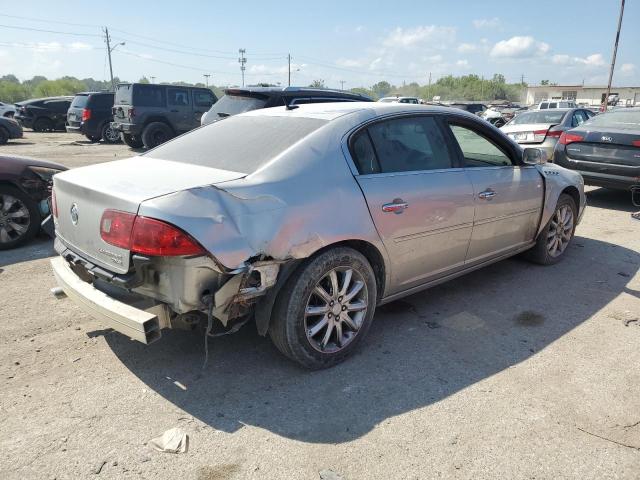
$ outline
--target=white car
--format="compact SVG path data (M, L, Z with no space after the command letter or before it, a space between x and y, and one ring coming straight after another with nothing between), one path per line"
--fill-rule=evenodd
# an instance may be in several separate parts
M538 110L546 109L565 108L578 108L574 100L546 100L541 102L538 106Z
M393 103L414 104L421 104L420 100L416 97L384 97L377 101L379 102L386 103Z
M0 102L0 116L4 117L11 118L14 116L16 110L15 109L15 105L2 102Z

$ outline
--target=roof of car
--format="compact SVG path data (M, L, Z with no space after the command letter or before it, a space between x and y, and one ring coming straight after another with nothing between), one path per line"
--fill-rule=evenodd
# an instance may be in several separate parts
M225 89L225 93L240 93L244 92L249 93L260 93L264 94L277 93L314 93L320 95L339 95L344 96L359 97L365 99L369 98L361 94L342 90L307 87L297 87L293 86L281 87L277 86L265 87L250 87L233 87Z
M70 96L59 96L49 97L35 98L22 101L18 102L15 103L21 105L42 101L61 100L63 99L66 100L71 100L75 97L72 95Z
M105 94L114 95L114 93L109 91L89 91L85 92L80 92L76 93L76 96L81 95L88 95Z
M278 107L254 110L241 115L262 116L287 116L322 119L330 121L343 116L358 112L368 110L374 115L381 115L397 113L427 112L440 113L448 113L450 114L454 112L451 108L438 106L401 103L359 102L337 102L333 103L322 103L301 105L294 109L288 109L285 107ZM462 110L455 110L455 114L465 115L477 119L478 117Z

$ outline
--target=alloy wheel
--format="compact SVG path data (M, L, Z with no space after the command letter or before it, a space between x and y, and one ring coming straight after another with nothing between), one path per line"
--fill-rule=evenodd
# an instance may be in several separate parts
M574 216L573 211L570 206L565 204L560 206L556 211L551 221L547 236L547 250L550 256L557 257L562 254L570 242L574 224Z
M27 233L30 223L30 215L27 206L19 199L8 194L0 194L0 243L7 243L15 241Z
M362 276L357 270L350 267L338 267L329 271L317 282L306 303L304 325L307 338L312 347L322 353L335 353L345 348L357 335L365 319L368 307L368 293L366 284Z
M105 130L105 137L107 141L111 143L115 143L119 141L120 139L120 135L119 131L114 129L110 126L108 126Z

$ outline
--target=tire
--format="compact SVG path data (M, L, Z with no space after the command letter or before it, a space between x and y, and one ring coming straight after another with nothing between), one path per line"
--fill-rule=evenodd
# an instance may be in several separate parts
M1 127L0 128L0 145L3 145L7 143L9 139L9 134L5 128Z
M33 130L36 132L41 132L52 131L54 128L53 122L50 119L42 117L43 118L38 118L33 124Z
M354 351L366 336L372 321L377 300L377 288L373 269L365 257L357 251L347 247L338 247L324 252L310 259L298 268L285 283L275 302L269 333L274 344L283 354L308 369L328 368L342 361ZM331 273L335 271L335 283L338 288L332 286ZM316 286L325 293L319 296ZM339 334L342 342L337 342ZM347 300L350 293L353 297Z
M93 143L96 143L100 141L100 137L93 136L89 135L85 135L88 140Z
M143 147L143 142L137 137L133 136L129 134L121 133L120 136L123 142L127 145L132 148L139 148Z
M101 137L104 142L108 144L114 144L120 142L120 136L119 132L111 127L110 122L106 122L102 127L101 132Z
M144 128L142 135L142 141L146 149L152 149L174 137L173 133L169 126L161 122L152 122Z
M41 218L36 202L20 190L14 187L5 185L0 185L0 250L10 249L21 245L35 236L39 230Z
M577 207L572 197L566 194L561 194L558 200L553 216L538 236L535 246L525 254L526 258L536 263L543 265L551 265L557 263L563 259L575 232L577 217ZM555 244L557 249L552 248ZM562 243L557 244L558 241Z

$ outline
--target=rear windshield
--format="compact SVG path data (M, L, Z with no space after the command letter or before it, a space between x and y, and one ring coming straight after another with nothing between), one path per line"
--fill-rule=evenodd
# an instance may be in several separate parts
M513 118L509 125L534 124L557 124L561 123L563 118L567 112L565 111L556 111L547 110L543 111L522 113Z
M71 108L83 108L87 105L88 99L88 95L76 95L73 100L71 104Z
M207 125L175 139L152 150L146 155L150 157L197 165L248 174L254 172L273 158L326 123L326 120L296 117L258 116L235 116L222 121Z
M595 116L583 124L585 126L610 127L610 128L635 130L640 129L640 110L634 110L630 111L615 111Z
M210 110L208 115L215 119L216 115L219 119L253 110L263 108L267 101L266 99L248 96L230 95L225 95L217 101Z
M122 104L131 105L132 93L132 89L133 85L129 84L125 84L121 85L118 85L115 94L115 98L114 103L117 105Z

